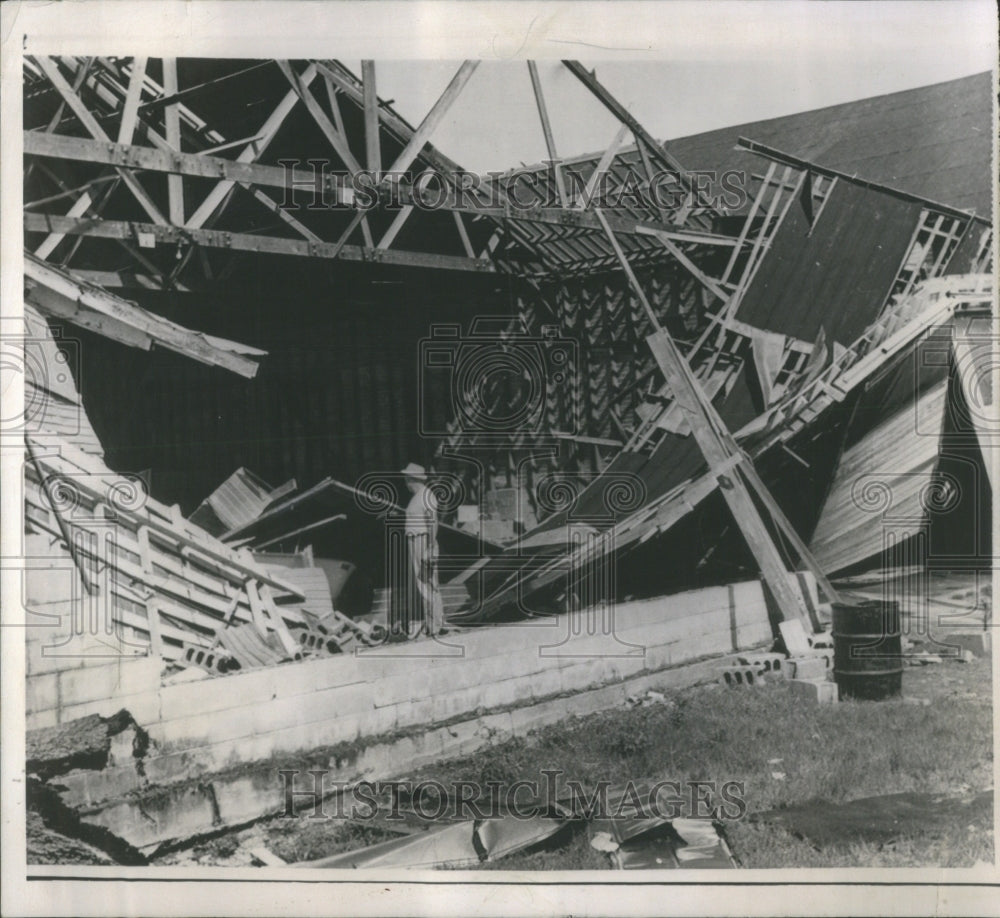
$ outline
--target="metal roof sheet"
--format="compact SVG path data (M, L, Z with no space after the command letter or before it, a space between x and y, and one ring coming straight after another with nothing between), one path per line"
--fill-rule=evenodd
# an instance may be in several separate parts
M759 161L734 147L741 135L827 166L925 197L989 217L992 213L992 74L983 73L955 80L675 139L663 146L691 169L760 171Z

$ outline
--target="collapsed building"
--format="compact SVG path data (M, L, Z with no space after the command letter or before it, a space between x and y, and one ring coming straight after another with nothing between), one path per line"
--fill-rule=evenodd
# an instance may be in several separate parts
M913 625L932 633L936 610L951 610L946 630L986 628L993 484L991 87L989 74L660 144L581 64L565 61L586 103L604 107L622 125L605 151L569 159L558 156L537 69L528 65L550 161L475 182L429 140L477 67L466 61L419 126L411 126L377 92L372 61L357 75L339 62L32 57L25 66L24 591L29 731L127 711L137 742L113 745L97 771L69 759L59 776L58 806L138 859L191 836L245 823L282 807L276 768L327 768L344 780L392 774L579 711L595 710L644 685L687 684L728 657L783 641L789 651L820 630L845 584L900 598ZM440 574L450 634L437 641L385 642L403 491L398 469L414 458L432 468L441 509ZM957 605L938 594L971 581L973 599ZM383 198L358 176L396 175Z

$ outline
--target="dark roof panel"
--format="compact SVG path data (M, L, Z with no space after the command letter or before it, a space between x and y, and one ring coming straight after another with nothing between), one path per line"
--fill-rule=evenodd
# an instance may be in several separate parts
M668 142L663 146L689 169L763 171L760 158L734 148L739 137L745 137L825 166L959 208L972 209L988 220L992 215L992 77L988 72L937 84L685 137Z

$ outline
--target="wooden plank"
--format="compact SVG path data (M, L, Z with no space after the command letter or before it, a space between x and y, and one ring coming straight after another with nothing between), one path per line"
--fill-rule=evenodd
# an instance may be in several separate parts
M373 173L378 173L381 169L381 148L380 141L379 108L376 86L375 62L371 60L361 60L362 74L365 128L366 156L367 169Z
M789 582L787 568L770 535L744 481L738 473L719 479L722 493L744 538L760 567L762 575L772 592L784 619L788 620L806 617L806 611L799 597ZM715 414L714 408L702 398L682 356L678 352L667 331L663 329L650 336L647 341L677 401L685 412L694 436L711 470L725 464L733 452L719 432L722 421Z
M86 57L76 72L72 86L73 92L78 94L89 74L95 59L92 57ZM55 113L44 130L49 133L54 132L59 125L61 121L66 108L66 102L62 99L57 108Z
M480 62L473 60L465 60L461 65L444 91L415 131L388 171L392 173L405 172L421 152L424 146L468 81Z
M55 314L71 322L93 328L125 342L148 350L150 341L204 363L220 366L249 378L256 374L258 363L255 357L264 355L255 349L233 343L233 350L218 346L200 334L180 326L146 311L100 288L84 286L70 275L31 255L25 255L24 276L32 283L27 298L45 312ZM122 338L122 326L130 331ZM87 313L97 321L88 321ZM239 348L248 353L238 353Z
M583 210L587 208L602 177L607 171L611 163L621 146L628 131L627 125L622 124L609 145L605 150L588 180L582 195L575 205L577 209Z
M345 244L319 243L253 234L232 233L216 230L196 229L108 220L94 220L27 213L23 216L25 229L30 232L55 232L111 239L134 239L139 232L152 235L157 243L174 244L185 241L216 248L269 254L355 261L379 260L385 263L437 268L445 270L472 271L495 273L497 268L490 260L459 256L387 249L377 250ZM359 222L364 215L358 213Z
M130 81L122 112L122 116L117 139L118 144L131 144L141 93L147 58L142 56L134 58L133 73L136 78ZM34 252L41 258L47 258L65 236L61 234L50 234ZM93 199L89 192L81 196L74 204L67 215L73 217L82 215L92 206ZM74 81L73 88L77 93L89 71L89 67L81 67ZM57 117L61 115L65 102L61 102ZM53 130L57 122L54 118L49 128ZM99 144L98 140L92 143Z
M149 497L146 502L142 512L124 507L116 507L116 513L136 527L142 524L148 525L150 532L178 546L188 546L201 552L209 559L226 566L232 572L232 579L236 580L251 577L289 594L299 601L305 600L304 595L292 585L268 574L251 560L247 563L226 546L199 530L190 534L179 531L167 522L169 518L165 508ZM65 458L66 453L86 459L86 455L64 443L59 456L48 455L43 457L44 465L56 472L69 473L76 488L91 499L103 500L113 474L104 466L95 474L101 478L101 488L87 482L88 475L81 476L73 471L74 467L86 471L87 466L75 466Z
M338 62L329 60L323 61L312 61L323 76L358 107L363 109L363 88L352 74ZM380 119L384 128L396 137L403 146L414 136L414 128L396 114L389 105L380 107ZM459 165L436 149L430 143L425 143L419 155L420 159L432 166L443 175L450 177L461 170Z
M265 585L261 585L258 590L258 594L268 617L271 626L278 636L285 651L292 660L301 657L302 649L291 635L281 613L275 604L274 599L269 587Z
M672 172L676 172L682 184L690 191L694 191L694 185L681 164L671 155L665 151L634 116L598 81L593 73L587 70L577 61L563 60L563 64L580 80L602 105L616 117L622 125L627 126L638 142L645 143L651 153Z
M551 162L560 203L563 208L568 207L568 198L563 178L558 154L556 148L542 88L538 73L536 61L528 60L527 64L548 154L549 160Z
M671 254L678 262L682 265L709 291L725 304L729 302L730 294L719 286L719 282L709 277L664 233L658 230L646 229L639 229L640 233L654 236Z
M608 229L607 234L630 283L656 329L646 340L677 402L685 413L693 435L711 470L726 466L733 456L740 456L740 451L712 404L704 396L690 368L678 350L667 330L661 327L653 310L612 232ZM719 473L718 478L723 495L745 539L755 558L784 618L789 619L805 617L806 611L799 596L791 587L784 562L771 538L743 479L737 473L727 477Z
M768 170L748 213L735 246L721 278L720 283L724 284L728 281L751 227L753 221L765 195L766 191L772 180L777 164L772 161L769 165Z
M281 188L315 186L315 173L302 169L248 162L244 163L202 153L172 153L158 134L153 141L155 147L136 146L129 143L109 144L90 139L56 135L46 135L38 131L23 131L24 153L44 157L123 166L145 170L211 179L225 178L235 183ZM324 188L331 205L349 205L352 198L329 179Z
M739 470L748 480L752 488L764 504L771 518L789 541L802 561L816 577L817 583L829 602L839 602L841 597L832 585L807 546L778 504L750 461L745 461L739 466ZM815 630L820 630L818 621L814 621Z
M110 139L91 112L61 74L54 60L40 55L36 61L47 77L93 138L110 143ZM117 172L145 211L156 224L165 225L168 221L136 178L128 169L116 168Z
M276 63L291 85L298 98L302 101L311 116L352 175L361 172L361 167L351 152L346 135L336 129L320 106L318 101L309 90L308 85L302 76L298 75L287 61L278 60Z
M266 150L300 97L295 89L290 89L257 132L257 140L247 145L236 158L236 162L245 163L254 162L260 158ZM223 180L213 189L187 222L186 226L191 229L197 229L203 226L221 205L233 186L233 181ZM308 87L316 75L316 67L310 64L298 78L304 86Z
M475 258L475 252L472 245L465 226L462 214L454 210L452 214L466 255L471 258Z
M386 250L390 246L409 217L412 213L414 209L414 205L405 205L396 215L382 237L378 242L377 249L382 250Z
M290 185L307 188L316 185L314 172L301 169L239 162L203 153L172 154L164 140L154 133L150 138L156 148L124 144L108 144L90 139L46 134L36 131L23 131L24 153L35 156L125 166L137 169L213 179L223 178L247 186L254 185L285 189ZM488 198L481 206L476 198L466 195L468 203L461 201L457 192L452 188L441 203L441 209L475 217L507 218L528 224L550 224L554 226L601 229L600 223L592 213L575 209L568 211L555 207L541 207L520 215L512 215L503 208L490 206ZM634 233L643 228L658 231L671 241L733 248L737 240L731 237L692 229L681 229L606 213L604 217L617 234ZM330 204L349 206L354 197L330 176L324 186ZM415 204L415 191L403 182L397 192L401 204ZM616 146L604 166L604 171L616 151Z
M174 225L182 225L184 221L183 179L180 175L172 174L167 177L168 193L168 208L170 220ZM181 152L181 139L179 111L176 102L164 106L164 132L166 141L177 153ZM177 58L162 58L162 64L164 93L168 96L174 96L178 93Z

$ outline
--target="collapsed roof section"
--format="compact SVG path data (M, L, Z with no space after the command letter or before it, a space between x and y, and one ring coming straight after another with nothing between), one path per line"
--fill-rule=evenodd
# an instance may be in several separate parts
M874 378L894 370L901 379L902 399L870 441L855 452L879 459L870 468L883 477L897 478L913 492L908 514L896 507L910 524L902 539L920 527L928 496L937 486L933 477L941 447L940 432L945 416L944 388L953 365L963 390L983 385L988 372L981 323L989 321L994 293L991 275L961 275L928 281L885 313L834 359L795 375L783 395L763 413L755 417L744 393L735 388L718 406L741 447L761 468L761 476L773 482L773 469L784 448L795 458L797 443L814 437L840 406L851 403ZM586 577L596 577L609 555L618 556L675 526L721 487L733 470L708 467L690 434L674 434L663 440L650 455L625 450L597 477L553 473L539 483L539 493L552 492L554 513L539 527L516 541L504 555L468 571L463 578L475 600L455 618L469 622L485 621L518 608L522 613L531 608L534 595L544 591L564 596L587 591ZM883 532L854 493L859 466L848 454L843 457L813 543L823 569L833 572L878 553ZM938 334L931 377L913 387L913 353L930 335ZM995 400L981 391L971 399L981 426L983 416L995 414ZM904 458L894 466L885 449L902 448ZM794 497L778 491L783 505ZM891 482L879 482L878 488L891 488ZM901 506L906 496L896 492Z
M733 245L700 267L682 262L649 266L629 257L659 321L668 325L732 430L738 428L782 397L794 380L844 352L880 314L909 295L922 281L949 273L973 273L992 270L992 228L987 220L900 190L863 180L749 141L740 144L768 162L751 203L736 225ZM538 334L546 324L555 323L561 338L578 342L576 371L565 384L544 386L544 424L522 426L509 440L522 452L558 441L563 445L562 468L577 466L594 475L614 456L648 452L661 445L682 478L688 450L696 463L701 455L689 440L668 386L661 384L655 362L643 339L654 327L621 275L608 272L598 278L585 277L540 284L517 299L520 335ZM486 449L497 438L490 429L471 429L458 419L441 456L468 448ZM551 468L544 456L527 462L528 488ZM518 392L508 389L495 396L501 406L517 400Z
M608 218L632 258L656 261L695 257L734 242L712 230L716 208L699 200L692 179L592 74L574 61L562 62L593 97L623 124L620 134L600 166L576 190L557 162L541 81L531 63L532 86L554 165L551 194L538 184L544 200L516 184L516 176L474 177L429 144L432 135L479 65L466 60L420 124L413 127L376 94L374 62L363 62L361 81L338 61L247 61L34 57L26 61L27 92L32 103L24 137L28 166L25 225L31 248L44 259L58 249L63 260L107 284L134 283L175 290L225 277L241 252L540 277L576 275L611 267L615 256L590 205L622 139L630 132L642 153L642 170L602 188L620 204ZM654 206L628 204L631 199L661 202ZM639 229L660 231L660 238L640 234ZM232 105L232 98L253 99L251 104ZM73 200L67 212L55 202ZM131 256L123 270L122 249Z
M765 173L749 175L746 200L725 209L705 203L692 176L579 63L563 62L579 81L623 126L609 148L574 171L557 156L537 69L528 66L549 155L528 207L510 198L501 176L467 189L461 169L429 145L431 135L478 66L465 61L421 123L413 128L376 95L374 63L363 61L360 81L338 62L32 58L27 63L27 91L33 101L26 129L28 265L44 282L38 306L102 331L237 365L261 354L212 339L124 312L119 301L80 286L79 277L178 291L227 281L246 253L506 274L514 281L515 325L491 342L493 353L531 348L539 374L531 405L522 391L492 391L500 419L528 412L534 423L498 431L456 418L440 456L478 449L488 473L519 471L513 453L527 450L528 489L541 505L545 476L581 473L571 510L554 504L532 508L550 517L511 552L473 570L485 582L469 615L490 617L522 583L523 568L539 553L555 577L567 561L607 556L610 532L614 551L671 528L741 466L740 476L757 476L741 450L760 457L783 445L855 385L926 329L934 297L933 280L949 273L991 271L991 226L980 217L750 140L740 146ZM666 347L675 336L683 351L680 376L691 375L718 438L738 430L729 465L706 459L689 410L651 343L657 334ZM579 356L568 368L548 364L543 328L552 321ZM609 506L605 490L618 474L639 485L622 506ZM367 203L362 175L411 174L374 186L393 195ZM317 153L343 167L335 179L299 167ZM561 536L582 511L587 527L583 546ZM324 207L289 207L293 191L321 197ZM650 193L659 174L676 193L667 205ZM762 484L754 488L775 522L782 512ZM978 282L954 295L979 302L989 295ZM435 207L425 206L426 175L438 176ZM594 202L603 183L615 196L613 209ZM342 487L330 479L319 486L324 498ZM45 263L58 255L72 276ZM55 213L52 204L71 198L69 212ZM637 143L631 152L619 149L630 132ZM233 107L235 93L253 104ZM559 456L551 444L569 444Z
M58 268L27 252L25 258L25 300L47 317L96 332L126 345L148 350L154 345L182 354L203 363L221 367L249 378L256 374L260 357L266 356L266 351L187 329L108 292L100 286L75 276L72 272Z

